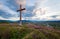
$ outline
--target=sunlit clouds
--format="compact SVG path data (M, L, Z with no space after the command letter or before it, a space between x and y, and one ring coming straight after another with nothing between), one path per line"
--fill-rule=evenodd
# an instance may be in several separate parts
M22 8L26 8L26 10L22 12L22 20L36 20L36 21L52 21L52 20L60 20L60 0L2 0L0 1L0 18L2 20L4 19L4 20L19 20L19 17L20 15L19 12L17 12L18 9L20 9L20 4L22 5ZM6 14L8 14L6 15ZM9 15L9 14L11 14ZM9 17L7 18L7 17ZM7 16L8 15L8 16ZM6 17L6 18L5 18Z
M19 5L20 7L20 4L24 6L26 6L26 0L15 0L18 6Z

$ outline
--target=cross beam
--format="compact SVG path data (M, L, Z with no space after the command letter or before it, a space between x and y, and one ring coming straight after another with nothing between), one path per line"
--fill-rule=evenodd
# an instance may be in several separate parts
M27 9L23 8L22 9L22 5L20 5L20 10L17 10L17 12L20 11L20 25L22 25L22 11Z

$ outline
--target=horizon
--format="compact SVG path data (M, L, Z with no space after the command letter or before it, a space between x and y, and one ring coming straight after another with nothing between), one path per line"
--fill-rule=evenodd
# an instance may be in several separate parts
M9 21L13 22L20 21L20 20L0 20L0 22L3 21ZM37 20L21 20L23 21L31 21L34 22L32 21L39 22ZM51 20L47 22L53 22L54 21L55 22L56 21L60 21L60 20ZM47 21L43 20L45 21L39 20L41 22L46 22L48 21L46 20Z

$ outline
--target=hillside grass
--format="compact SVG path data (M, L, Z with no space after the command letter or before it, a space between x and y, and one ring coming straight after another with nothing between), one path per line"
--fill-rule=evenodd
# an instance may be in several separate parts
M60 39L60 32L55 31L53 30L54 31L50 30L40 29L33 28L29 28L26 24L21 25L23 26L13 25L15 26L11 25L6 25L4 26L0 25L0 39ZM33 26L34 26L34 25L33 24Z

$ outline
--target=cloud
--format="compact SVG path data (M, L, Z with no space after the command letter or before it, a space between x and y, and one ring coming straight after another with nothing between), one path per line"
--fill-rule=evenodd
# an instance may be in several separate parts
M23 7L24 6L26 5L26 0L15 0L18 5L20 6L21 3Z
M36 0L35 5L35 9L33 10L33 14L34 12L37 17L39 16L39 17L43 15L45 15L45 13L48 13L50 9L51 8L43 5L49 0L37 0L39 1Z
M15 21L19 20L19 17L12 17L8 18L8 19L1 16L0 15L0 20L8 20ZM23 17L22 20L25 20Z
M20 17L19 17L19 13L17 11L12 10L11 8L3 4L3 3L0 3L0 11L5 13L3 13L4 16L1 16L1 14L0 14L0 20L12 20L13 21L13 20L16 21L16 20L19 20ZM24 20L24 18L21 19ZM5 17L7 17L6 19ZM10 15L9 14L10 14ZM7 16L6 15L7 15ZM9 15L9 16L8 16Z
M16 17L18 16L18 13L14 11L8 7L2 4L0 6L0 10L1 10L7 14L10 14Z
M55 8L57 10L52 9L54 8L50 6L47 6L49 0L37 0L39 1L36 0L35 6L35 10L34 8L33 12L35 15L29 18L27 16L28 21L29 19L34 20L46 20L44 21L51 20L58 20L60 18L58 16L60 15L60 11L59 10ZM56 17L51 17L54 16Z
M37 9L38 8L44 7L45 3L49 0L36 0L35 4Z
M6 19L0 16L0 20L6 20Z
M6 12L3 14L4 15L4 17L1 17L1 15L0 15L0 20L19 20L19 17L18 16L19 16L19 13L18 13L17 12L9 8L8 6L5 6L4 4L0 4L0 9L2 12ZM5 16L6 14L10 16ZM8 17L8 18L4 18L4 17ZM9 14L10 14L10 15Z
M3 17L0 16L0 20L9 20L16 21L20 19L18 18L11 17L7 19Z
M6 13L5 14L11 14L13 16L8 18L8 20L19 20L19 13L16 12L16 11L14 11L15 10L15 8L17 9L18 6L20 6L20 4L22 4L24 8L26 6L26 12L22 12L23 13L23 18L22 19L24 19L24 20L43 20L46 21L46 20L60 20L60 9L59 7L58 4L60 4L60 2L59 3L55 1L52 1L52 0L28 0L28 1L27 0L16 0L14 2L16 2L16 3L11 3L11 0L10 3L8 4L10 6L10 4L16 7L15 8L13 7L11 8L11 7L8 7L7 5L1 3L6 3L7 1L2 1L2 0L0 1L0 10L1 10ZM3 17L0 17L0 19L7 19ZM53 5L55 3L56 5ZM17 4L16 6L14 4ZM14 8L14 10L11 9ZM19 5L17 6L17 5ZM13 1L12 2L13 2Z

